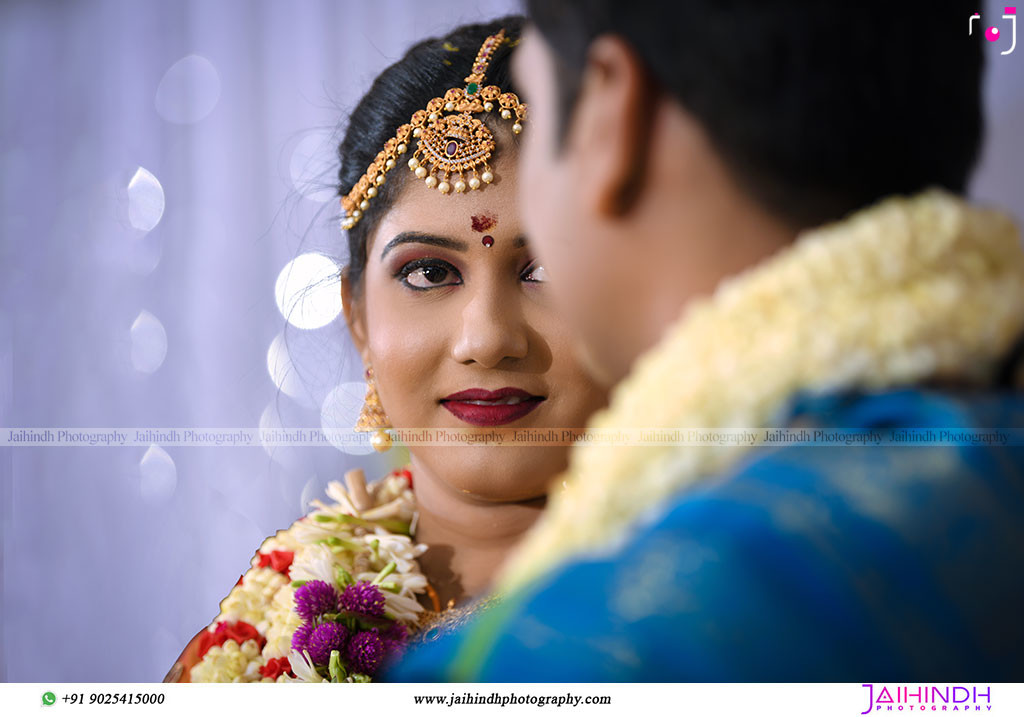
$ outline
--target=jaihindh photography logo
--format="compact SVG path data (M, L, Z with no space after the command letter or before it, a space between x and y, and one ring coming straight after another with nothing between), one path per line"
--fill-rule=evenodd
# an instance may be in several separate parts
M1011 42L1009 48L1000 52L1001 56L1010 54L1014 51L1016 44L1016 7L1011 6L1004 8L1004 13L1001 17L1002 20L1009 21ZM998 42L1005 34L998 26L994 25L983 30L985 39L991 42ZM982 29L983 27L982 16L980 12L975 12L969 16L969 35L973 35L976 21Z
M868 714L881 711L890 712L925 711L934 712L987 712L992 710L990 686L936 685L889 685L881 683L862 684L863 689L862 696L866 698L867 706L860 714Z

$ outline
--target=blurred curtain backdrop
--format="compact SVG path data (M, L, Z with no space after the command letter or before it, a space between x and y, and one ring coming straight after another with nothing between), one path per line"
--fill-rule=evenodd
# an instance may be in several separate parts
M251 1L247 0L6 2L0 9L0 427L306 427L344 425L361 400L361 368L332 299L336 284L311 299L300 325L327 324L311 330L288 326L275 300L275 285L288 262L308 251L345 261L332 190L337 125L381 70L415 41L460 23L496 17L519 7L501 0ZM7 681L158 681L191 635L210 621L261 540L300 516L303 504L350 466L363 466L371 477L386 469L383 459L332 448L164 447L155 439L152 447L0 448L2 554L0 679ZM1018 184L1024 160L1024 48L1003 57L990 45L986 96L989 135L972 193L1022 214L1024 203Z
M415 41L465 22L493 18L517 8L511 1L467 0L444 2L267 0L34 2L0 4L0 427L312 427L352 420L361 398L361 366L340 316L317 329L289 328L275 300L275 283L289 261L308 251L345 261L333 189L337 127L377 74ZM300 516L303 504L353 465L363 466L371 479L388 467L374 455L350 455L335 448L167 447L0 448L3 559L0 679L7 681L159 681L189 638L211 620L262 539ZM299 325L317 325L337 313L336 282L301 307Z

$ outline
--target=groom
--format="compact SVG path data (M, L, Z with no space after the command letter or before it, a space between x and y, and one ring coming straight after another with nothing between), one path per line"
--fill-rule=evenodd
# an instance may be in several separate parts
M1011 221L962 200L982 138L980 33L966 34L966 15L934 6L763 0L654 2L607 0L532 0L532 26L513 62L531 112L522 155L524 221L563 309L578 327L589 370L617 391L596 427L802 427L867 432L900 429L963 429L944 445L794 446L740 452L703 447L576 447L564 496L560 494L499 585L504 599L461 631L411 652L388 678L423 681L1020 681L1024 676L1024 463L1019 434L979 444L976 429L1024 426L1020 371L1024 259Z

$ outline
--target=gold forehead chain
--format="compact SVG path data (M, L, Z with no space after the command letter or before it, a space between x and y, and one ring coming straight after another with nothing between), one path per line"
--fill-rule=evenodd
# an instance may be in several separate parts
M488 163L496 147L493 135L481 119L472 114L493 111L497 102L501 118L507 120L516 119L511 128L516 135L522 131L527 109L513 92L504 92L495 85L484 86L485 74L493 54L506 39L503 29L496 34L488 37L479 50L464 88L451 88L441 97L430 100L425 109L414 113L409 122L400 126L349 193L340 200L343 210L342 229L350 229L358 222L385 181L387 173L397 165L400 156L407 152L412 139L419 141L408 163L410 170L429 187L444 194L477 190L495 178Z

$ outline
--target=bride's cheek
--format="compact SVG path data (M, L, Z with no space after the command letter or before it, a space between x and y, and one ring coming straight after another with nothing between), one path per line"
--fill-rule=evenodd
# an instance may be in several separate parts
M442 369L445 353L445 333L442 327L424 317L406 311L393 314L378 314L370 329L370 351L378 380L378 388L385 411L395 427L417 428L430 426L431 408L436 408L438 374Z

